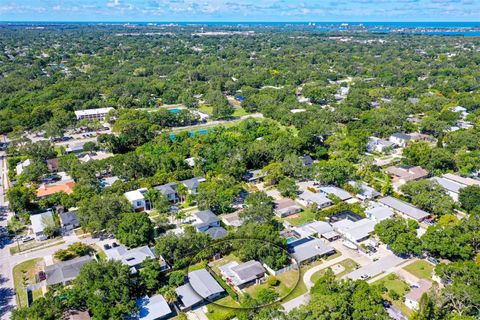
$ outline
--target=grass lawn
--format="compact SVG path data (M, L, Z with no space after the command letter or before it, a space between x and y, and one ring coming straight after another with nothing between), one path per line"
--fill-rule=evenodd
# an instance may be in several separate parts
M404 271L405 270L409 272L415 276L422 279L431 280L432 274L434 267L433 265L428 262L424 260L418 260L404 267Z
M101 261L105 261L107 258L106 254L103 249L98 246L99 245L93 244L90 246L93 247L96 252L98 257Z
M210 266L215 273L219 275L221 274L219 267L233 261L238 261L236 262L241 263L241 261L239 258L232 254L225 256L220 259L216 260L209 263Z
M235 110L233 114L233 117L240 117L248 114L248 112L244 111L246 110L241 107L237 107L239 108L235 108Z
M209 320L226 320L233 319L236 315L237 310L229 307L239 307L239 304L229 296L228 296L211 303L207 307L208 311L206 314Z
M207 264L207 261L205 260L203 261L201 261L193 265L190 265L188 268L187 272L190 272L205 268Z
M308 208L307 207L304 211L286 218L284 219L287 221L292 225L294 226L298 226L315 220L316 216L316 212Z
M344 270L336 275L336 279L340 278L346 274L351 272L357 268L358 264L353 260L349 258L339 262L338 264L344 267ZM318 271L312 275L311 280L314 283L325 273L328 268Z
M411 289L403 280L399 279L397 275L393 274L390 274L378 280L373 283L375 285L382 285L388 290L383 295L384 298L389 301L404 314L408 316L410 315L411 311L403 302L403 298L406 293ZM396 300L393 300L389 293L389 292L393 291L400 295L400 298Z
M41 270L44 262L43 258L38 258L25 261L17 265L13 269L13 277L17 300L18 305L24 308L27 304L27 295L26 290L27 286L36 282L35 277L37 273ZM36 294L34 291L34 299L36 295L38 298L38 291Z
M211 115L213 112L213 107L210 106L205 104L199 104L198 110L201 112L206 113L206 114Z

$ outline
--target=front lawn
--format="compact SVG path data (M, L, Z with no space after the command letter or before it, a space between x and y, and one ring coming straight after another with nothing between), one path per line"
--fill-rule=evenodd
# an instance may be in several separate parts
M36 274L43 269L44 262L43 258L38 258L25 261L17 265L13 269L13 276L15 292L16 292L17 302L19 306L23 307L27 306L27 294L26 289L28 285L36 283Z
M358 264L353 260L349 258L339 262L338 265L342 266L343 267L342 271L336 274L336 278L338 279L347 274L353 271L357 268ZM328 268L327 268L320 270L313 274L310 280L314 283L325 273ZM332 269L335 266L331 266Z
M383 295L384 299L389 301L404 314L410 316L411 310L403 303L405 294L409 292L410 288L408 284L402 280L398 278L397 275L392 273L372 283L372 285L380 285L385 287L386 291Z
M422 279L431 280L434 267L432 264L424 260L419 260L410 264L403 268L405 270L409 272L415 276Z

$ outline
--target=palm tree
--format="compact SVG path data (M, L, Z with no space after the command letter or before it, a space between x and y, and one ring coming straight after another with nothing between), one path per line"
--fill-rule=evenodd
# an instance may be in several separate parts
M154 203L156 199L157 199L159 194L158 190L154 189L151 188L150 190L149 188L145 194L145 198L149 201L150 205L150 209L153 209L154 207Z
M178 183L177 186L176 190L180 198L180 202L184 202L187 194L188 194L188 190L186 186L181 183Z

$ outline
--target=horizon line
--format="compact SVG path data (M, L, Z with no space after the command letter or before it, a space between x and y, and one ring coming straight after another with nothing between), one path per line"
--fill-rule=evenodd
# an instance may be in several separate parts
M48 22L53 23L480 23L480 20L471 21L469 20L458 21L442 20L403 20L354 20L350 21L346 20L317 21L311 20L301 20L283 21L279 20L271 21L263 21L259 20L245 21L227 20L223 21L219 20L171 20L159 21L151 20L0 20L0 23L44 23Z

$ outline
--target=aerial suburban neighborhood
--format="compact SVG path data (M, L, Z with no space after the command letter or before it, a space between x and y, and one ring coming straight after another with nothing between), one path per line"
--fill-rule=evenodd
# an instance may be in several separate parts
M318 28L314 25L169 25L77 24L28 26L0 25L0 238L0 319L24 319L261 320L266 319L478 319L480 306L480 37L417 34L420 30L392 28L389 33L363 25Z

